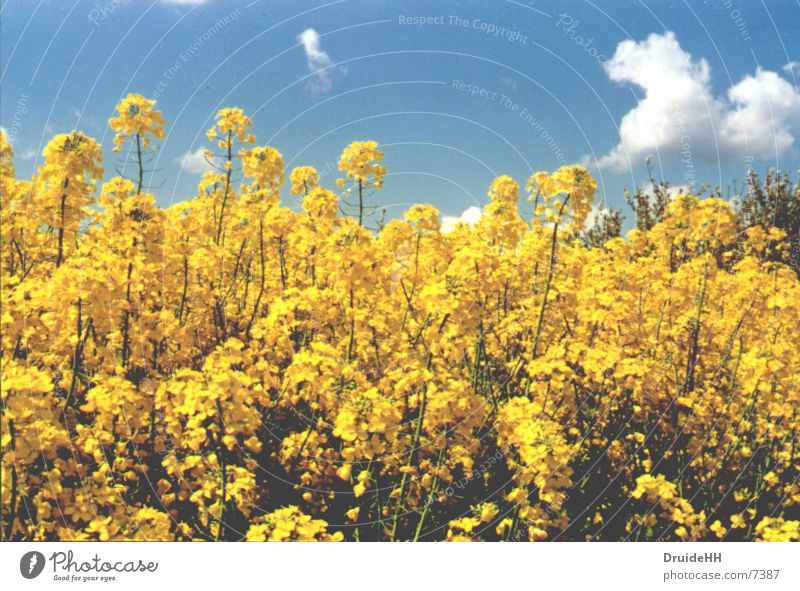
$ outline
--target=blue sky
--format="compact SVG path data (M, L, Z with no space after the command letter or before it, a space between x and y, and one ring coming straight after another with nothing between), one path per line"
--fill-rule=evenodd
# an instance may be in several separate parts
M488 0L452 2L370 0L306 1L274 0L3 0L0 6L2 89L0 122L14 142L19 175L30 175L50 135L77 128L101 141L106 149L106 169L110 175L119 156L110 152L112 136L106 122L118 100L130 91L157 98L167 123L167 137L155 158L152 188L163 205L193 196L202 164L197 151L209 145L204 133L220 106L240 106L253 117L258 142L279 148L288 166L311 164L323 172L323 183L332 187L337 174L332 170L343 147L355 139L374 139L383 146L389 171L384 190L372 198L396 217L411 203L432 202L446 215L457 216L469 207L486 203L485 193L494 175L509 174L523 184L533 170L552 170L565 163L584 162L600 180L601 201L616 208L624 205L623 188L647 184L645 158L652 154L656 176L677 185L709 183L727 189L751 167L760 173L772 166L796 173L800 154L800 3L711 0L704 2L617 1L613 2Z

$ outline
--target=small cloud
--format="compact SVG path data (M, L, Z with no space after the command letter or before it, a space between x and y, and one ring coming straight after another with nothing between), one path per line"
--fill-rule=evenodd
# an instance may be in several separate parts
M668 191L673 198L683 194L694 194L695 188L693 183L689 183L687 184L678 184L669 186Z
M21 160L30 160L34 159L37 155L37 151L34 148L30 148L21 153L19 156L20 161Z
M7 140L9 136L7 128L3 127L5 126L0 126L0 132Z
M604 217L610 214L610 210L599 204L594 204L588 214L584 222L583 230L587 231L593 227L599 221Z
M513 77L510 76L501 78L501 82L506 86L512 90L515 91L518 89L518 85L516 81Z
M687 194L694 194L695 189L693 183L681 184L671 185L666 189L671 199L675 199L678 195ZM642 192L652 196L655 188L653 182L649 182L642 188Z
M312 80L309 83L309 88L314 92L327 92L332 88L332 84L331 74L334 69L342 70L342 68L334 68L335 64L327 53L321 49L320 41L320 37L316 30L312 28L308 28L297 36L297 40L302 44L307 60L309 71L313 76Z
M459 216L442 216L441 226L440 231L443 233L450 233L455 229L457 225L461 223L472 226L478 223L482 215L481 208L473 206L466 210Z
M791 61L783 66L782 70L791 75L796 72L800 72L800 62L795 61Z
M206 159L205 154L206 149L201 147L194 151L189 151L182 155L177 161L183 171L194 174L200 174L212 170L212 167Z

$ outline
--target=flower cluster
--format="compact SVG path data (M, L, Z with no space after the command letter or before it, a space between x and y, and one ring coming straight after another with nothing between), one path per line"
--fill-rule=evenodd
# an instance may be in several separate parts
M148 147L153 139L160 140L164 139L163 122L162 112L154 110L156 102L137 94L130 94L115 107L120 116L109 119L109 126L118 133L114 137L114 151L119 151L127 137L134 137L140 149Z
M339 185L343 187L347 179L351 180L364 186L381 187L387 171L385 166L378 163L384 159L383 153L379 151L377 143L373 141L357 141L348 146L344 151L339 160L339 169L345 171L346 179L339 179Z
M342 193L323 186L315 169L304 165L288 173L288 193L302 197L302 208L282 205L285 175L282 155L270 146L256 146L252 122L241 109L222 109L208 133L220 150L207 156L217 169L203 174L195 196L165 208L139 182L119 176L103 181L101 147L79 131L55 136L44 150L44 163L31 179L17 179L11 145L0 135L2 338L2 531L6 540L798 540L800 516L800 412L800 282L791 268L768 257L788 239L777 229L756 226L740 237L735 212L723 199L679 195L654 225L590 248L579 240L597 188L590 174L577 165L531 175L526 189L508 175L495 179L479 221L444 229L437 209L423 203L374 230L368 227L370 201L387 174L376 142L354 142L340 157ZM117 106L115 143L161 139L163 123L154 102L132 94ZM358 189L358 219L342 214L344 197ZM518 202L533 201L533 218Z

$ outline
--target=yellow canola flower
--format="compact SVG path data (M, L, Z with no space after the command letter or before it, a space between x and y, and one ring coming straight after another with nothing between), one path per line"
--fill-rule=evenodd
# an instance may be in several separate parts
M306 165L287 171L278 149L254 144L253 122L240 108L220 109L208 134L212 169L201 176L195 193L166 207L128 169L104 179L100 144L79 131L58 134L45 146L42 164L30 178L18 178L8 137L0 133L0 265L1 509L4 533L10 540L453 540L798 540L798 413L800 282L790 257L793 238L780 228L753 226L748 216L721 198L681 194L666 205L662 216L623 236L590 246L583 227L598 185L579 165L531 175L527 188L534 203L519 205L520 185L509 175L494 179L473 223L450 224L431 204L416 204L380 220L361 198L386 180L386 159L376 142L353 142L340 158L342 194L321 186L322 174ZM121 101L111 122L117 147L142 147L163 136L163 121L154 101L132 94ZM358 192L361 220L347 214Z
M114 138L114 151L119 151L127 137L133 136L141 145L137 144L137 147L144 148L148 147L152 139L162 140L165 136L163 129L164 123L162 113L154 109L156 101L149 99L137 94L131 93L116 106L118 116L109 119L109 126L117 132Z

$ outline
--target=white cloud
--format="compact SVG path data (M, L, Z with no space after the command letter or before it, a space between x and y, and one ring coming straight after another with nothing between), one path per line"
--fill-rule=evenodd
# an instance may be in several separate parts
M791 75L794 72L800 72L800 62L795 61L791 61L783 66L782 70Z
M754 75L749 75L727 91L732 109L725 113L721 130L721 137L731 148L745 148L749 153L771 155L783 152L794 144L795 134L800 134L800 95L789 82L774 72L763 70L759 68Z
M583 231L585 232L589 230L605 216L611 214L611 210L607 208L601 203L595 203L588 213L583 225ZM675 199L678 195L685 194L693 194L693 187L689 184L678 184L668 186L667 192L671 199ZM641 188L643 193L651 196L651 202L654 202L653 192L654 186L651 181Z
M442 216L440 232L445 233L451 233L460 222L468 225L475 225L480 219L482 215L481 208L474 206L467 209L459 216Z
M5 138L8 139L8 131L6 127L0 125L0 133L2 133Z
M693 184L675 184L677 185L672 185L667 189L673 199L679 195L695 194L696 192L695 188Z
M189 173L200 174L212 170L212 166L208 162L205 157L205 148L201 147L193 152L189 151L184 154L179 158L177 160L180 165L182 170Z
M309 88L314 92L328 92L332 87L332 83L331 75L334 68L334 63L326 52L321 49L320 41L320 37L316 30L312 28L308 28L297 36L297 40L302 44L307 60L308 67L310 72L313 76L309 83Z
M37 151L34 148L30 148L21 153L19 156L20 161L21 160L30 160L34 159L37 155Z
M513 77L509 76L507 77L503 77L501 78L501 82L512 90L515 91L518 89L518 85L516 81Z
M725 98L715 97L712 92L710 66L704 59L696 60L681 48L674 33L652 34L642 42L627 40L618 44L615 55L603 65L611 81L634 84L644 90L644 96L634 108L623 116L620 125L620 143L599 160L599 165L622 171L650 154L667 162L681 160L693 166L694 159L712 161L775 156L792 146L796 135L800 135L800 94L784 79L774 72L759 69L729 89Z
M677 195L684 194L691 194L694 189L693 185L691 184L678 184L669 186L667 192L669 193L670 197L674 199ZM648 182L642 189L643 192L647 194L652 194L654 190L654 186L652 182Z
M595 203L592 207L587 215L583 225L583 231L587 231L593 227L603 217L611 213L609 209L605 208L602 204Z

